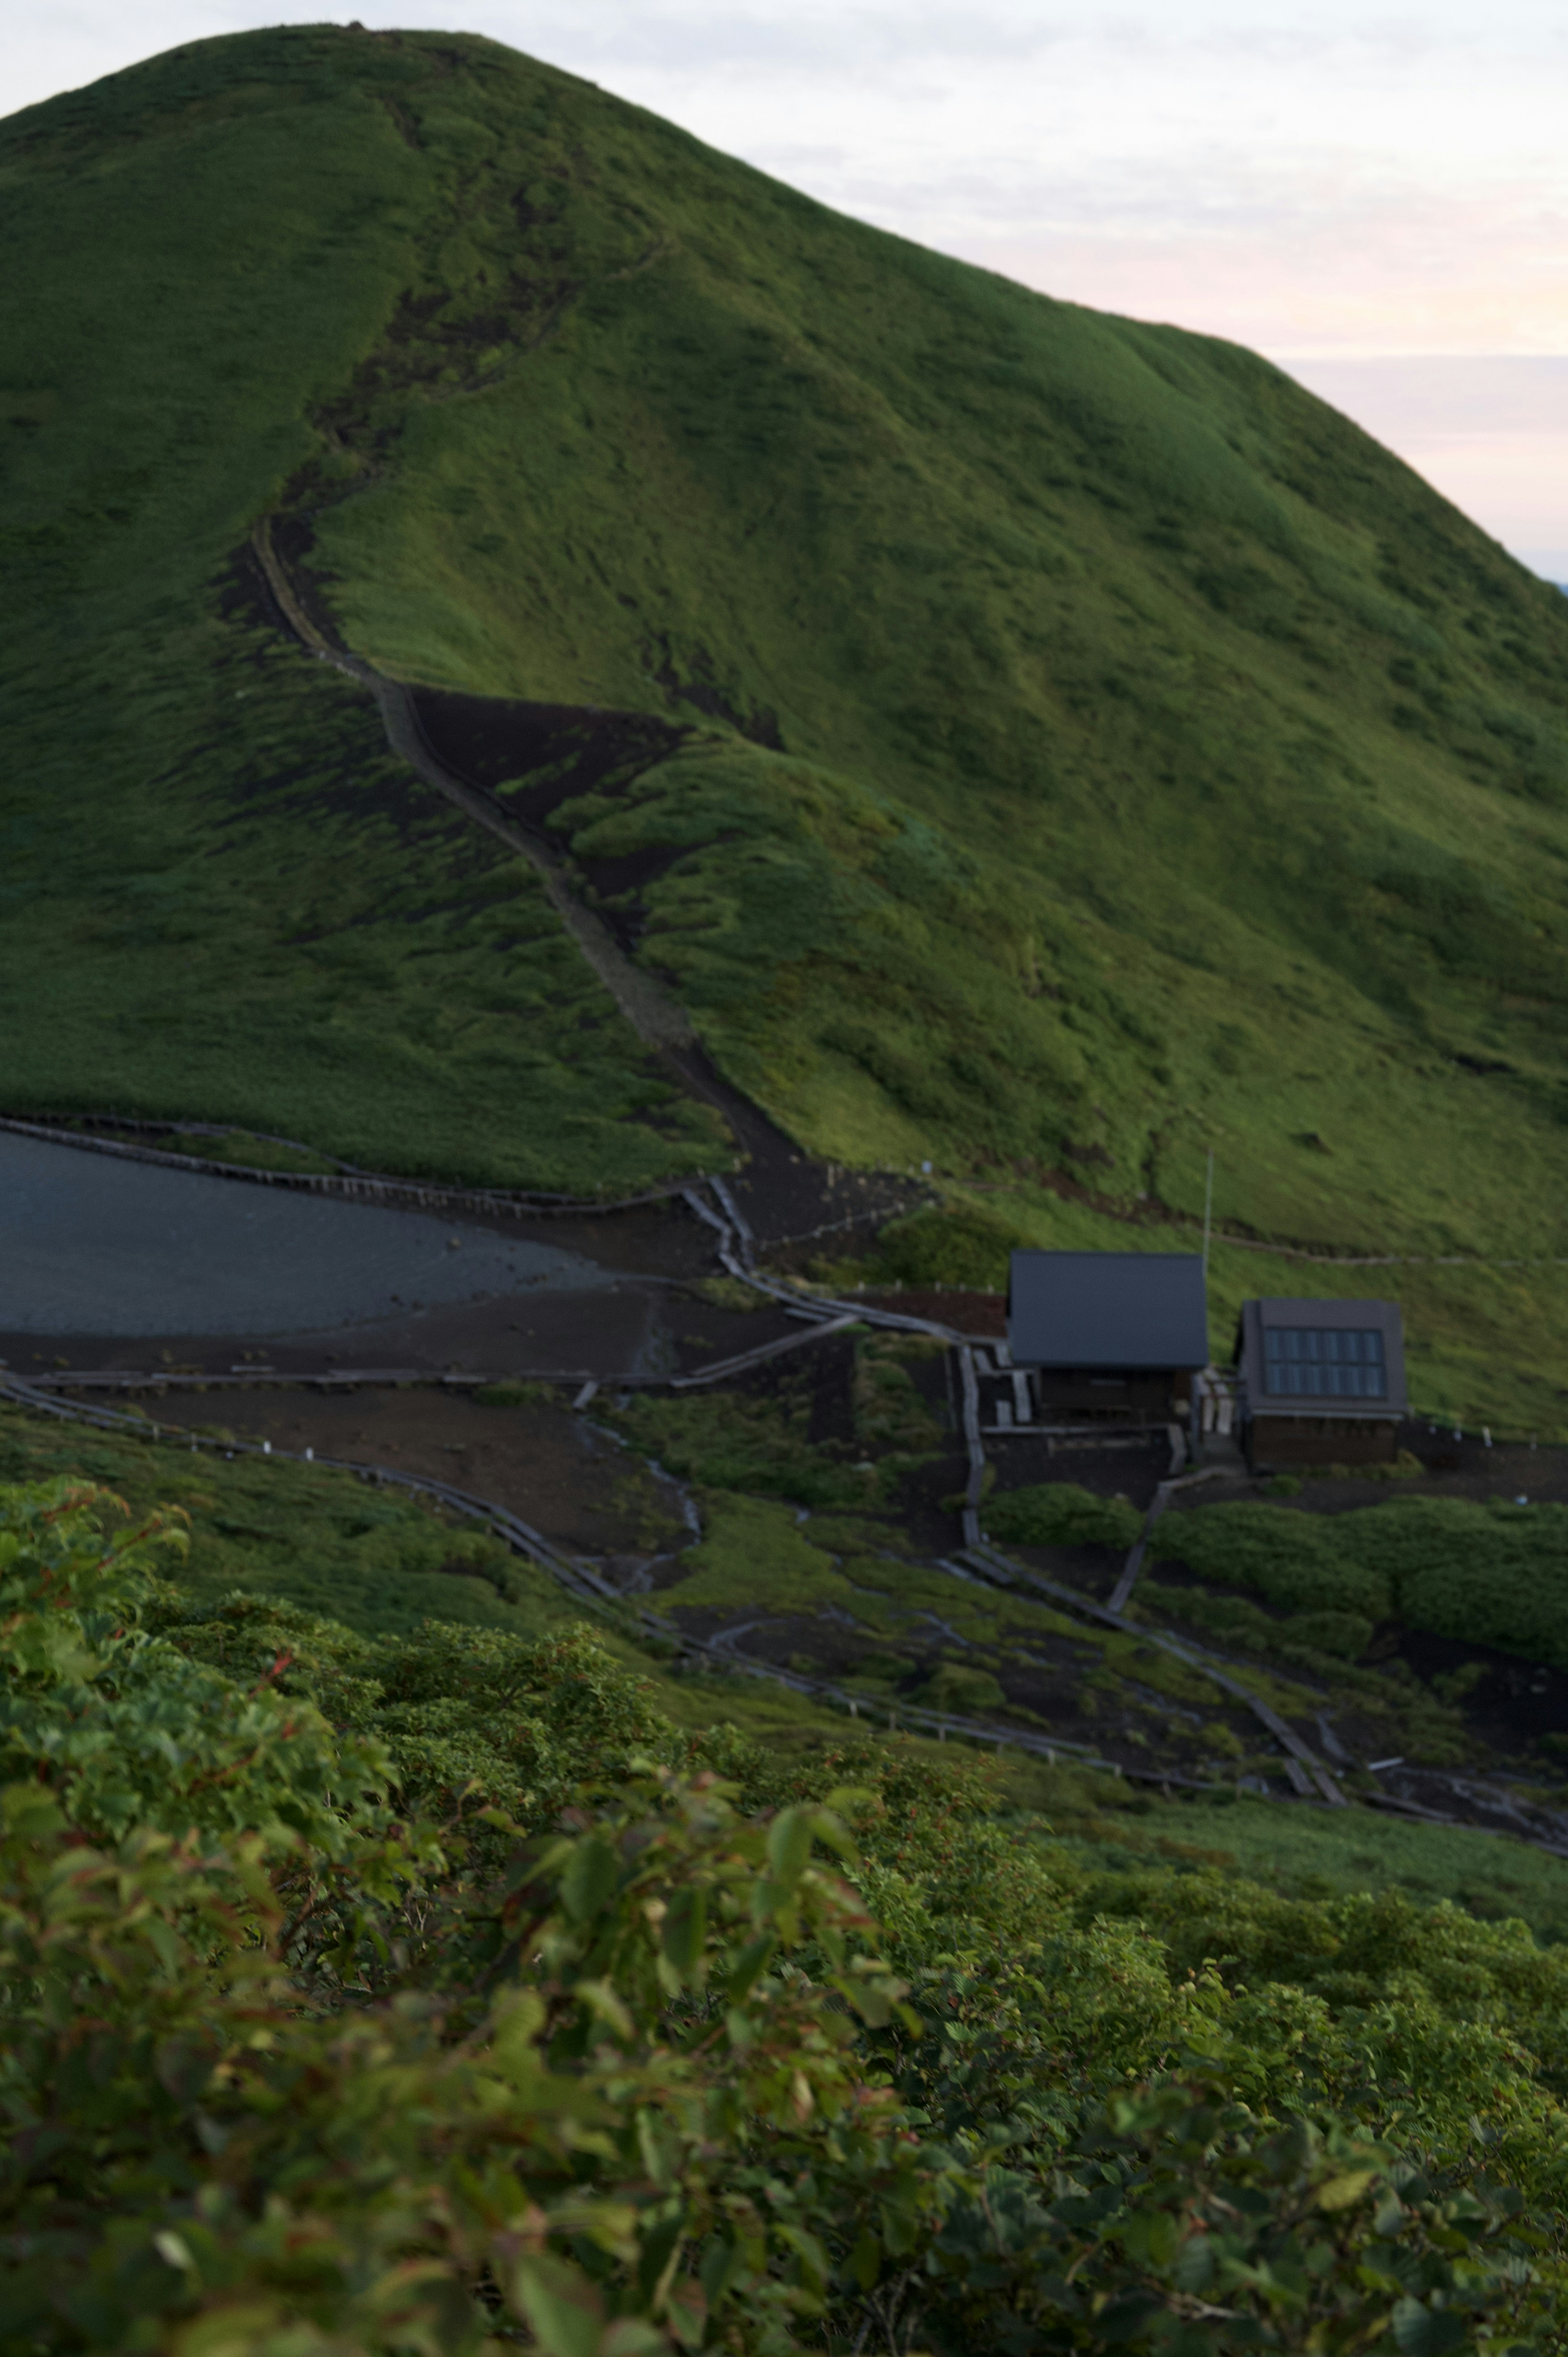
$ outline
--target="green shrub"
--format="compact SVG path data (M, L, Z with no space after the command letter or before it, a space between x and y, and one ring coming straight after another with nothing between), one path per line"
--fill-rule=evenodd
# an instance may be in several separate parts
M1005 1291L1011 1252L1025 1241L1015 1231L982 1210L965 1206L918 1212L884 1229L864 1273L874 1283L924 1290L941 1285L983 1291Z
M1524 1506L1448 1498L1409 1498L1339 1518L1349 1526L1348 1541L1391 1583L1401 1616L1409 1626L1471 1642L1487 1643L1568 1669L1568 1507L1553 1504Z
M762 1398L719 1392L682 1398L639 1394L616 1420L631 1442L682 1478L707 1487L785 1498L813 1508L860 1504L865 1485L831 1444L813 1443L810 1437L811 1403L804 1392L792 1391Z
M505 1408L550 1407L556 1404L557 1387L546 1382L532 1380L505 1380L478 1386L471 1395L476 1404L487 1407Z
M1348 1611L1380 1622L1394 1609L1391 1585L1387 1574L1368 1566L1346 1525L1358 1518L1316 1516L1260 1502L1242 1501L1167 1513L1156 1526L1151 1552L1159 1559L1178 1561L1207 1581L1255 1589L1273 1603L1299 1611Z
M996 1494L986 1508L985 1523L992 1538L1026 1544L1067 1546L1095 1544L1120 1550L1130 1549L1143 1528L1144 1517L1123 1498L1103 1498L1069 1481L1029 1486Z
M1370 1642L1375 1624L1365 1614L1350 1611L1323 1611L1291 1614L1283 1624L1284 1633L1291 1641L1318 1652L1349 1661L1357 1659Z
M1204 1631L1224 1647L1245 1649L1264 1658L1292 1661L1321 1673L1337 1662L1357 1660L1374 1634L1372 1622L1364 1615L1337 1611L1309 1612L1277 1616L1242 1594L1153 1579L1144 1581L1138 1595L1143 1613L1155 1619L1168 1616Z
M768 1306L768 1297L765 1293L739 1279L727 1275L700 1278L691 1285L690 1290L711 1306L721 1309L750 1314Z
M916 1699L928 1708L961 1717L991 1712L1006 1707L1006 1697L997 1679L988 1672L954 1662L944 1662L920 1688Z
M857 1351L854 1394L855 1429L859 1441L868 1455L897 1454L907 1458L929 1457L942 1448L943 1429L914 1383L908 1362L941 1355L943 1346L921 1337L894 1334L874 1334L862 1340Z
M1017 2179L987 2187L987 2210L999 2252L986 2271L1009 2283L1008 2339L997 2340L999 2302L956 2266L963 2337L934 2336L945 2357L989 2347L1103 2352L1110 2346L1202 2354L1257 2350L1346 2350L1391 2341L1406 2357L1499 2345L1528 2320L1550 2334L1558 2328L1561 2273L1530 2266L1541 2228L1509 2193L1440 2183L1338 2123L1273 2128L1235 2100L1222 2072L1199 2072L1189 2084L1133 2093L1106 2106L1064 2161L1057 2200L1041 2212ZM961 2208L937 2242L938 2263L978 2247L972 2217Z
M13 2169L0 2189L0 2344L8 2353L216 2344L252 2357L279 2347L481 2355L494 2329L554 2357L640 2357L698 2343L788 2350L828 2301L854 2300L844 2227L867 2288L898 2250L922 2245L963 2174L922 2149L897 2103L867 2081L855 2047L865 2027L918 2031L898 1984L865 1948L865 1909L817 1852L854 1850L830 1811L798 1806L760 1825L741 1823L716 1791L643 1778L622 1813L546 1843L523 1859L480 1930L489 1965L479 1986L371 1996L345 2011L308 2005L289 1973L290 1923L251 1849L177 1854L144 1837L112 1854L62 1847L66 1820L35 1784L6 1786L0 1850L0 1980L11 2114L49 2120L48 2173ZM73 2023L84 2004L92 2017L92 2061L84 2068ZM818 1973L789 1972L789 1954L809 1942Z
M1555 2345L1565 2323L1560 2110L1568 1964L1523 1931L1391 1900L1284 1902L1228 1875L1137 1874L1063 1885L1031 1836L990 1811L979 1776L870 1745L782 1770L718 1728L693 1775L638 1749L674 1739L635 1681L580 1636L532 1648L505 1631L446 1628L375 1639L248 1597L186 1622L146 1564L152 1525L116 1547L99 1528L114 1501L58 1488L0 1494L7 1780L0 1788L0 2047L9 2139L0 2168L0 2357L92 2357L109 2350L233 2357L476 2357L515 2345L552 2357L784 2356L828 2349L1128 2351L1134 2357L1397 2348L1406 2357ZM491 1804L467 1831L389 1816L371 1728L423 1712L410 1751L461 1727L467 1707L480 1787L509 1762L527 1769L521 1821ZM167 1790L145 1775L126 1700L160 1708ZM1518 2169L1537 2208L1498 2189L1500 2169Z
M446 1515L407 1491L375 1486L349 1470L292 1461L278 1454L232 1459L124 1432L95 1434L5 1407L0 1410L0 1480L34 1485L90 1475L128 1503L133 1515L145 1520L156 1501L170 1501L188 1519L189 1552L180 1556L178 1586L188 1613L216 1607L240 1591L296 1607L308 1623L320 1615L370 1635L416 1629L429 1618L540 1632L579 1617L555 1581L467 1516Z
M532 1827L549 1824L584 1778L617 1781L638 1758L674 1763L686 1750L673 1725L651 1704L648 1683L621 1668L585 1628L571 1626L537 1638L505 1630L428 1622L413 1634L365 1638L276 1598L236 1594L215 1608L170 1608L165 1623L168 1642L243 1688L270 1676L282 1695L321 1711L338 1729L373 1743L403 1809L472 1829L480 1809L495 1803Z
M1568 1667L1568 1507L1409 1496L1329 1517L1249 1501L1168 1514L1156 1528L1154 1552L1219 1584L1249 1587L1299 1613L1348 1612L1376 1622L1396 1616L1409 1627Z
M882 1649L875 1649L865 1653L856 1664L853 1674L855 1683L890 1690L913 1674L918 1664L911 1657Z
M1157 1621L1168 1615L1210 1633L1223 1644L1245 1647L1265 1654L1276 1646L1283 1623L1247 1596L1221 1590L1217 1593L1200 1586L1178 1585L1145 1576L1139 1587L1136 1600L1140 1614Z
M179 1862L155 1848L61 1852L59 1818L35 1786L5 1790L0 1967L12 2110L49 2116L48 2175L13 2170L0 2188L6 2357L74 2357L107 2348L334 2349L382 2357L413 2348L470 2357L518 2341L550 2357L652 2357L706 2347L774 2357L862 2338L894 2306L941 2357L984 2346L1103 2347L1110 2328L1131 2351L1247 2349L1366 2345L1394 2330L1401 2348L1448 2350L1454 2311L1498 2343L1556 2325L1561 2278L1552 2226L1487 2184L1436 2183L1331 2115L1281 2124L1235 2098L1230 2053L1087 2112L1039 2167L1024 2118L984 2117L961 2091L996 2077L996 2022L956 1983L936 2042L866 1942L875 1928L831 1857L856 1858L840 1820L819 1805L743 1822L713 1788L650 1779L523 1857L490 1923L489 1993L368 1997L345 2012L303 2005L285 1971L283 1911L250 1869L263 1938L221 1939L222 1898L247 1872L220 1853ZM935 2141L885 2066L928 2043L941 2049L950 2141ZM76 2065L71 2015L85 1999L94 2010L93 2070Z
M183 1516L159 1513L135 1531L103 1538L102 1491L60 1480L37 1489L0 1488L0 1780L28 1778L57 1797L65 1818L91 1840L116 1839L136 1825L171 1837L254 1835L269 1855L299 1840L336 1855L342 1846L345 1807L387 1789L391 1760L374 1738L339 1741L317 1708L275 1691L280 1652L261 1661L246 1691L141 1624L158 1594L153 1558L184 1547Z

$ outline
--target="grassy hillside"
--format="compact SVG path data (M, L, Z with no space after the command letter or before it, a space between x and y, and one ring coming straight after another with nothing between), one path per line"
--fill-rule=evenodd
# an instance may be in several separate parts
M240 592L234 555L263 511L349 645L397 677L489 694L660 713L691 726L672 758L586 794L564 785L553 825L652 970L673 982L718 1061L811 1147L836 1158L1083 1179L1112 1208L1198 1202L1204 1148L1219 1148L1219 1211L1263 1236L1431 1253L1554 1254L1568 1143L1560 1009L1568 990L1568 608L1347 422L1244 350L1060 305L843 220L578 81L475 39L311 27L202 43L10 120L0 135L0 190L18 287L5 375L8 709L0 1098L231 1119L383 1163L578 1184L693 1163L713 1146L582 968L531 877L396 771L365 699L287 646Z

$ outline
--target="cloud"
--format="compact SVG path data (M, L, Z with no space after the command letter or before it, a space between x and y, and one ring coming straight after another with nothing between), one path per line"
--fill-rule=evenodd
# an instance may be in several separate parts
M1068 210L1017 228L971 213L945 238L922 222L929 241L1059 297L1216 334L1278 354L1355 357L1402 354L1555 354L1568 351L1568 284L1560 266L1568 219L1543 211L1530 186L1461 196L1338 185L1326 173L1315 189L1273 176L1249 193L1232 183L1177 221L1149 222L1135 207Z
M1535 570L1568 583L1568 358L1472 357L1435 358L1284 361L1300 382L1360 424Z

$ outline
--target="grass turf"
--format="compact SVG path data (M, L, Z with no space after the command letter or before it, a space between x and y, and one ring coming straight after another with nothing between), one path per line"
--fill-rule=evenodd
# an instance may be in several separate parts
M1518 1840L1463 1826L1445 1827L1399 1821L1362 1807L1342 1812L1279 1808L1243 1795L1218 1803L1202 1797L1171 1803L1119 1790L1105 1777L1045 1770L1037 1780L1019 1780L1015 1798L1044 1813L1052 1828L1048 1846L1079 1871L1137 1874L1165 1863L1179 1872L1210 1869L1239 1877L1296 1899L1321 1899L1364 1891L1399 1891L1421 1904L1448 1900L1484 1920L1520 1918L1545 1943L1568 1940L1568 1863Z

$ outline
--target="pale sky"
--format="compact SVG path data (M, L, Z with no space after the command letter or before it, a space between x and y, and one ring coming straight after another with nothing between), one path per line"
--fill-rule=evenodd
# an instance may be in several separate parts
M588 77L847 211L1067 298L1232 338L1267 352L1368 426L1528 563L1568 583L1568 10L1560 0L446 0L389 5L353 0L367 23L478 31ZM318 20L320 9L228 0L0 0L0 104L6 112L180 42L270 22Z

